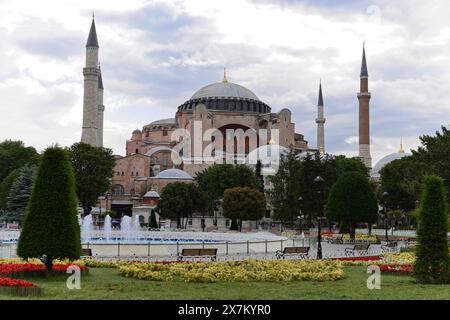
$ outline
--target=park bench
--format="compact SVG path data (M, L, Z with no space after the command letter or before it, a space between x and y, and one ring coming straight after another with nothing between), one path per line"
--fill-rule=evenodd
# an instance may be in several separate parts
M386 244L381 246L381 248L383 251L384 252L390 252L397 251L398 247L398 241L390 241Z
M310 247L285 247L283 251L280 250L276 251L276 258L279 259L283 259L287 256L297 256L303 259L307 258L309 251Z
M92 249L88 249L82 248L81 251L81 257L92 257Z
M354 248L346 248L345 251L346 256L366 255L368 255L370 244L357 244L352 247Z
M343 235L341 234L337 234L339 235L335 235L328 239L328 242L331 244L343 244Z
M182 253L178 255L178 260L180 261L184 258L210 258L212 262L213 261L216 261L217 255L217 248L204 248L200 249L182 249Z

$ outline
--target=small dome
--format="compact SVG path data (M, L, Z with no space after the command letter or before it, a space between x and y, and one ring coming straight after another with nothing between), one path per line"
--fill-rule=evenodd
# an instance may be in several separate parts
M240 85L229 82L219 82L212 84L208 85L200 89L192 96L190 100L203 98L214 97L224 97L241 98L255 100L259 101L259 98L250 90Z
M143 196L146 198L160 198L160 197L159 193L153 190L149 191Z
M168 118L166 119L161 119L150 123L150 125L161 124L172 124L176 123L176 119L174 118Z
M379 178L380 176L380 172L384 166L394 161L411 155L410 153L400 152L396 152L398 153L393 153L384 157L380 160L377 163L372 170L371 175L374 178Z
M155 178L156 179L167 179L186 180L193 180L193 178L186 172L182 170L173 168L174 169L168 169L160 172Z
M142 134L142 133L139 129L135 129L132 134L134 135L135 134Z

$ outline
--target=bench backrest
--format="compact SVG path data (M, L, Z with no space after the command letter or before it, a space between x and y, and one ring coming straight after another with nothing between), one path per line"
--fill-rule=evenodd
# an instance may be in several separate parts
M200 250L201 249L182 249L182 256L199 256Z
M215 248L208 248L206 249L200 249L199 255L204 255L213 256L217 255L217 250L219 249Z
M81 249L81 256L92 256L92 249L83 249L85 248Z
M364 251L369 249L370 244L356 244L353 249L354 250L362 250Z
M283 253L288 254L292 254L296 253L301 254L307 254L309 251L310 247L285 247Z

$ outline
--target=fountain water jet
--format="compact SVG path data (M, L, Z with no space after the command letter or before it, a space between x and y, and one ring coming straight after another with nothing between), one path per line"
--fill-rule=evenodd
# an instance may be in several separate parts
M82 239L84 242L88 242L90 240L93 229L93 226L92 215L90 214L84 217L82 221L81 232L82 230Z
M106 240L106 242L109 242L111 233L111 217L108 215L107 214L104 221L104 225L103 229Z

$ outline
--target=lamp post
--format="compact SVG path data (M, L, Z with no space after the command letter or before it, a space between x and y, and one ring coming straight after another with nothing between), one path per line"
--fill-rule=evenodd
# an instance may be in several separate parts
M303 216L302 214L303 200L304 200L302 196L299 196L298 200L299 204L299 214L301 215L297 216L297 217L299 221L300 232L301 230L302 232L302 220Z
M387 244L389 242L388 237L388 215L387 202L389 195L389 193L387 192L385 192L381 195L383 195L383 206L385 222L385 234Z
M323 184L325 181L321 176L317 176L314 180L314 182L317 186L318 204L318 218L317 216L318 222L318 227L317 248L317 259L322 259L322 255L321 236L321 220L323 219L322 214L322 188Z

